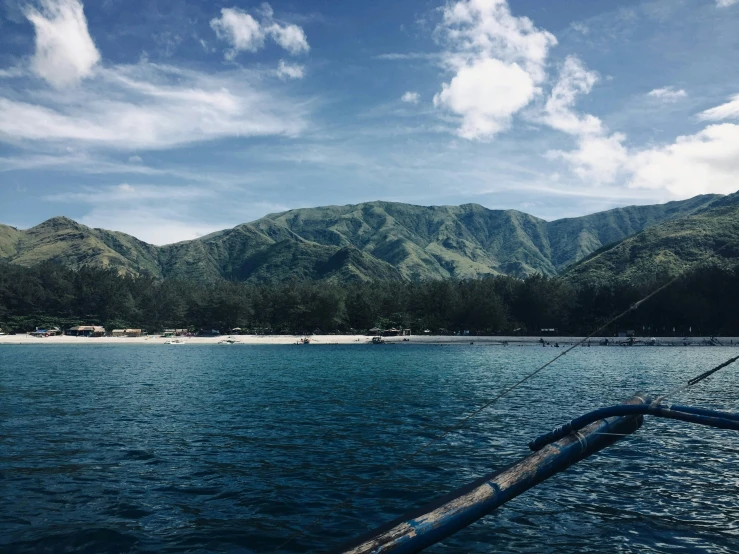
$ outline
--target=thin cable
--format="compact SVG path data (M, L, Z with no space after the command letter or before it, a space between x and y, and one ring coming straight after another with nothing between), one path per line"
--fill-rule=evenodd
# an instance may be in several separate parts
M680 386L664 395L659 397L655 402L660 403L666 398L674 396L703 381L715 373L739 360L739 356L736 356L701 374L691 379L685 384Z
M465 417L461 421L408 455L380 476L357 489L354 494L358 495L368 488L380 482L413 459L418 455L450 434L464 427L468 421L541 372L574 349L588 341L606 328L637 308L644 302L674 282L675 278L666 285L662 286L607 322L587 336L575 343L547 362L512 385L507 388L477 409ZM341 508L351 505L351 500L345 500L323 513L298 532L279 545L275 551L279 550L301 536Z
M468 421L489 407L538 374L577 347L585 343L611 325L637 309L644 303L673 284L685 274L686 269L611 319L591 333L512 385L472 412L455 425L449 428L404 458L378 477L357 489L354 494L359 495L368 488L380 482L423 452L449 435L464 427ZM352 504L352 500L345 500L326 511L275 548L275 553L306 533L310 529L327 518L338 510ZM729 244L728 242L719 248L710 252L703 258L694 264L693 268L725 248Z

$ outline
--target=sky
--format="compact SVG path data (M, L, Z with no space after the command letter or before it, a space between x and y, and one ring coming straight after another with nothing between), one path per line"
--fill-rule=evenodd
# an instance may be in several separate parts
M157 245L186 240L288 209L381 200L427 205L480 204L492 209L517 209L551 221L626 205L659 203L707 193L734 193L739 187L739 0L371 0L241 1L237 0L0 0L0 222L24 229L61 214L90 226L122 231Z

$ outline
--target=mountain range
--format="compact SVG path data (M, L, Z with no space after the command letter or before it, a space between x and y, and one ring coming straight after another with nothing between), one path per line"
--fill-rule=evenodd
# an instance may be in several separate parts
M86 266L114 268L124 274L148 274L162 278L174 277L200 280L229 279L252 281L267 281L292 279L371 280L417 280L477 277L502 274L524 277L537 273L551 276L562 274L579 283L595 279L633 278L660 268L672 272L690 263L699 253L739 238L739 195L728 196L702 195L686 200L656 205L624 207L580 217L547 221L516 210L491 210L476 204L430 207L379 201L352 205L297 209L275 214L193 240L162 246L153 246L124 233L91 228L64 217L55 217L25 231L0 224L0 261L29 266L49 261L77 269ZM723 246L720 257L736 257L736 249Z

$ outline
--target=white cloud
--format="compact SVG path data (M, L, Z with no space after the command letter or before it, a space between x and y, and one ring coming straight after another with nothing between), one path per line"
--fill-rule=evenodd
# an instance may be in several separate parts
M137 155L133 155L128 158L128 161L131 163L140 163L143 161L141 157Z
M516 63L508 64L493 58L487 58L475 62L471 65L460 68L449 84L443 84L442 91L434 97L434 104L447 109L462 116L462 125L457 132L462 138L472 139L490 137L508 128L512 116L531 101L536 93L536 88L530 75Z
M24 101L0 97L0 141L10 142L37 141L56 143L72 142L123 149L162 149L184 144L228 137L278 135L295 136L305 127L304 113L299 105L282 99L276 91L264 90L248 72L240 71L211 75L143 62L134 66L117 66L107 69L99 69L84 88L58 96L29 93Z
M269 4L264 3L257 11L261 17L260 21L248 13L237 8L221 8L221 17L212 19L210 23L211 28L215 31L218 38L230 44L231 48L225 52L226 59L234 59L240 51L256 52L264 47L266 38L270 38L283 48L292 54L307 52L310 48L305 34L302 28L293 24L285 24L275 21L273 17L273 11Z
M739 189L739 124L723 123L708 126L695 134L681 136L671 143L647 148L625 147L626 136L620 133L608 134L603 127L597 132L588 132L587 126L583 127L556 124L552 127L577 135L577 148L571 151L552 151L547 154L547 158L564 160L576 175L587 182L595 184L625 183L632 189L661 190L676 198L683 198L705 193L731 193ZM739 96L735 96L730 102L698 114L701 119L715 121L739 117Z
M513 116L532 101L540 92L538 85L546 78L545 65L549 49L558 42L552 34L536 28L529 18L512 16L506 0L461 0L446 6L443 11L443 20L437 29L437 36L449 46L443 57L444 64L455 73L450 82L442 84L442 91L434 97L434 104L461 117L460 136L469 139L487 139L508 127Z
M566 60L560 72L559 79L553 88L550 96L545 105L545 112L542 119L544 123L555 129L574 135L582 135L599 134L603 132L602 122L598 118L588 114L582 116L575 113L572 109L576 102L578 96L589 94L599 78L598 74L588 70L578 58L570 55Z
M32 71L58 89L68 87L91 75L94 68L100 59L100 55L88 31L87 23L80 0L40 0L40 10L28 6L25 10L25 15L35 28L35 53L32 60Z
M652 90L648 94L649 97L655 98L664 101L669 102L673 102L678 100L687 96L686 90L680 89L676 89L671 86Z
M625 135L618 133L608 135L584 135L578 138L578 148L572 151L549 151L546 156L551 159L561 159L568 163L576 175L588 182L599 185L613 183L622 171L628 159L629 153L624 145Z
M720 7L728 7L739 2L739 0L717 0L717 6Z
M628 163L628 169L632 175L629 184L632 188L663 189L678 197L686 197L708 192L725 194L735 192L739 186L739 125L727 123L709 126L694 135L681 136L672 144L635 153Z
M587 69L579 58L570 55L565 61L560 71L559 77L545 105L540 121L554 129L575 136L577 141L577 148L571 151L553 150L546 153L547 158L564 160L576 175L592 184L601 185L615 182L628 158L628 151L623 144L626 138L622 133L609 134L607 130L600 119L590 114L578 114L574 109L578 96L589 94L599 78L598 74Z
M728 119L739 119L739 94L732 97L730 101L722 105L703 111L698 117L703 120L714 121L720 121Z
M277 76L284 79L303 79L305 72L305 66L297 64L292 64L288 63L280 59L277 70Z
M417 104L420 100L420 95L418 92L408 91L401 96L401 101L408 103Z
M309 51L310 48L305 34L302 28L293 24L281 25L277 23L273 23L266 28L267 32L278 45L292 54L297 54Z
M235 8L223 8L221 11L221 17L212 19L210 23L211 28L215 31L218 38L227 42L232 46L232 50L228 51L227 57L234 57L240 51L255 52L264 47L265 35L264 30L258 21L249 14Z

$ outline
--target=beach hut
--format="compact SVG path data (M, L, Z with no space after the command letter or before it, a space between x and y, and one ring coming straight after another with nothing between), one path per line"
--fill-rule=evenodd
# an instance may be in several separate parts
M105 336L105 328L101 326L77 326L71 328L67 330L66 334L67 336L88 337L101 337Z
M382 334L382 330L376 327L374 327L368 331L368 335L371 336L378 336Z
M142 337L142 329L114 329L111 334L114 337Z

